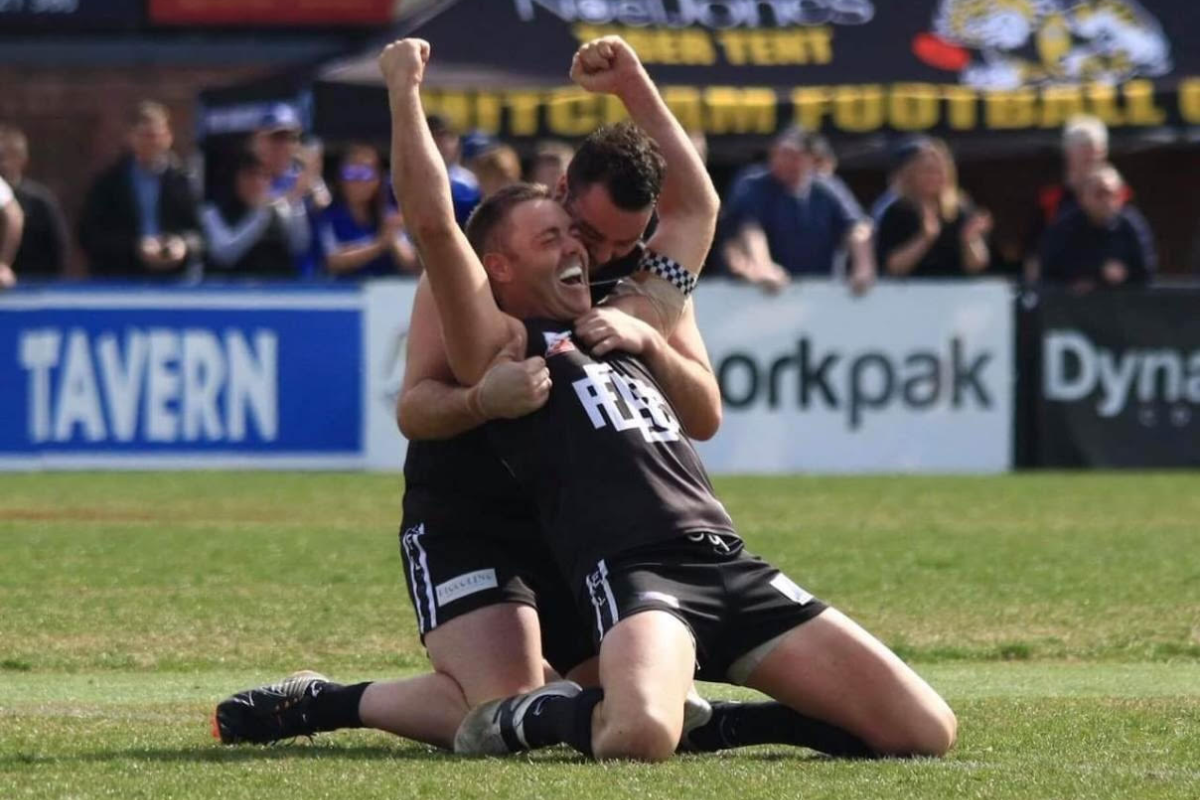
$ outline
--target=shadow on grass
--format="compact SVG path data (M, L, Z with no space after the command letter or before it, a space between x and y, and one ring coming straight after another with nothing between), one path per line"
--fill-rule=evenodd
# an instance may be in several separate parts
M326 746L279 746L148 748L114 749L67 755L51 755L20 753L0 757L0 768L79 763L107 763L119 761L137 761L163 763L194 763L239 764L255 762L298 761L368 761L483 762L495 760L518 760L524 765L532 768L573 763L587 763L588 759L566 748L538 752L532 756L516 756L503 759L492 757L464 756L420 746L394 747L375 745L324 747ZM786 750L754 748L742 751L726 751L720 754L682 754L687 759L735 756L740 759L768 762L788 761L817 763L837 760L804 749Z
M22 753L0 757L0 767L23 765L43 765L61 763L100 763L127 760L167 763L239 763L262 761L285 761L342 760L366 761L381 760L417 760L424 761L447 760L455 757L450 753L417 747L391 747L375 745L343 747L297 746L255 746L231 748L222 747L137 748L105 750L65 755L50 755Z

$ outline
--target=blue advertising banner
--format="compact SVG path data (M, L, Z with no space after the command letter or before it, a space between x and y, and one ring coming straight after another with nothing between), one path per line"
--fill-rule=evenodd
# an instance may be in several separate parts
M205 291L187 292L51 292L18 294L0 304L0 464L17 469L41 466L249 466L264 458L273 466L358 467L362 452L363 342L361 300L358 292Z
M0 34L30 30L39 30L49 32L125 29L134 29L140 26L144 16L142 0L0 0Z

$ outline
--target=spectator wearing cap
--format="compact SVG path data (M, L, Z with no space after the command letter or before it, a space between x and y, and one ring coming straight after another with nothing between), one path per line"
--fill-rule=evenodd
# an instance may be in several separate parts
M162 104L146 101L139 104L132 119L128 142L130 151L97 178L86 196L81 214L79 236L81 245L88 257L90 274L95 276L133 278L175 278L184 276L188 267L202 252L196 201L190 180L179 166L171 151L173 141L169 113Z
M201 217L207 243L210 273L222 273L230 276L279 279L295 277L295 259L309 247L310 231L308 217L303 206L282 197L272 198L271 186L272 174L255 152L248 150L238 153L234 163L232 179L219 200L205 205Z
M22 278L34 277L46 279L59 277L65 269L68 243L67 227L60 205L49 189L27 178L25 173L29 163L28 137L20 130L10 126L0 126L0 179L8 183L24 216L24 229L12 268Z
M4 179L0 177L0 290L12 287L16 282L16 274L12 266L21 241L24 223L24 214L9 185Z
M899 166L896 179L897 198L884 212L877 231L876 246L878 259L886 274L901 277L946 278L976 274L988 268L991 254L986 239L992 224L990 214L977 210L958 186L955 166L948 146L935 140L925 140L910 151L905 162Z
M486 199L505 187L521 181L521 169L520 160L515 150L511 146L498 144L485 150L471 161L471 167L477 178L482 199Z
M462 156L462 143L458 132L443 116L432 114L426 119L435 142L446 165L451 185L451 193L456 219L460 226L464 225L481 198L480 189L475 175L460 163Z
M722 250L730 272L774 292L798 275L835 276L841 254L848 250L850 283L856 291L865 290L875 278L875 261L871 245L871 227L856 204L816 172L813 161L813 137L794 127L780 134L771 146L767 167L746 174L735 183L723 223L729 236Z
M527 177L528 182L542 185L552 190L558 186L560 181L566 174L567 167L574 155L574 149L565 142L554 140L542 140L536 145Z
M420 265L414 245L404 232L403 219L398 210L389 204L385 193L381 157L374 147L364 144L350 144L340 161L334 202L322 213L318 223L318 232L323 251L326 270L337 279L393 276L399 273L420 273Z
M1030 223L1026 240L1025 274L1029 281L1037 280L1039 269L1039 254L1043 237L1048 229L1057 219L1079 207L1078 198L1083 180L1097 167L1107 162L1109 149L1109 133L1104 121L1092 116L1081 115L1071 118L1064 127L1062 137L1062 151L1064 167L1063 180L1056 184L1042 187L1038 193L1036 208ZM1125 201L1132 199L1126 187Z
M1063 213L1046 231L1041 250L1042 280L1083 290L1099 287L1147 284L1158 266L1152 233L1144 217L1127 202L1128 192L1121 174L1108 163L1094 167L1078 181L1077 206Z
M315 141L306 145L302 142L303 128L299 115L291 105L281 103L273 106L265 113L252 138L252 150L267 170L271 179L269 192L271 200L282 200L304 210L308 214L310 229L316 229L316 217L330 204L332 197L322 177L323 155L320 143ZM294 275L309 277L319 272L320 248L315 237L305 249L296 256Z

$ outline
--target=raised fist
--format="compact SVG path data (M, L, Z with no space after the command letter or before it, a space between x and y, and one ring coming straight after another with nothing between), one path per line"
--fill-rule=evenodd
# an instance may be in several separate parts
M642 66L635 51L620 36L606 36L586 43L580 47L574 56L570 72L572 81L589 92L615 94L642 71Z
M378 60L380 70L389 88L397 88L411 86L419 86L423 80L425 66L428 61L431 49L428 42L420 39L410 38L396 41L384 48Z

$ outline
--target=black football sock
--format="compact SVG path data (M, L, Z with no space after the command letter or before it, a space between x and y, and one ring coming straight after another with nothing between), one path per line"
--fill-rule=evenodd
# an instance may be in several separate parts
M708 723L690 732L688 740L698 752L711 752L747 746L767 744L784 744L806 747L832 756L848 758L870 758L876 755L868 745L856 736L829 724L801 714L777 702L719 702L712 702L713 714Z
M320 692L313 698L311 717L317 731L330 731L347 728L360 728L364 725L358 712L362 696L370 682L366 682L352 685L343 685L330 682L322 687Z
M565 744L590 757L592 753L591 731L594 707L603 699L603 689L590 688L573 697L558 697L550 696L543 698L526 712L523 722L523 730L526 741L532 749L558 744Z

